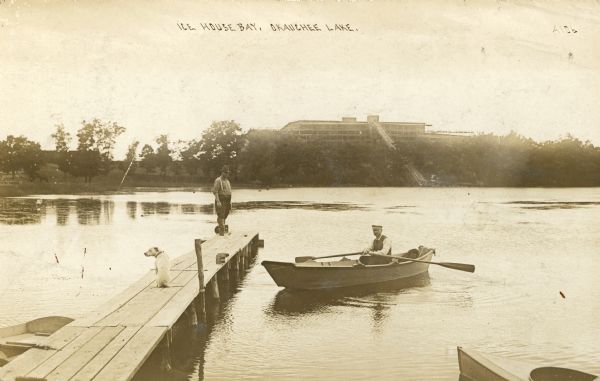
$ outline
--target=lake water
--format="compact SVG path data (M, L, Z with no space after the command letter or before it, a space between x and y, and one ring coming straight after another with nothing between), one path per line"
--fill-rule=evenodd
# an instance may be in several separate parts
M256 261L230 298L219 306L205 342L192 347L188 366L177 371L177 378L216 380L238 379L265 380L362 380L368 378L388 380L459 380L456 345L534 362L547 360L600 375L600 189L352 188L299 188L263 190L234 190L234 210L228 220L231 230L256 230L266 242ZM194 238L211 238L216 220L212 213L212 195L205 191L168 191L92 196L39 196L27 198L0 198L0 327L47 315L81 316L133 283L154 264L142 254L151 246L162 247L172 258L192 250ZM345 253L364 248L372 240L371 223L382 224L397 253L422 245L436 248L435 261L471 263L478 269L472 274L430 265L429 276L407 286L348 293L291 293L277 288L259 261L266 259L293 261L294 256Z

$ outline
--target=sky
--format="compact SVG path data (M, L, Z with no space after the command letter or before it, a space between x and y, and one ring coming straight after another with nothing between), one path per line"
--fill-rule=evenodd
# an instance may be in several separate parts
M74 134L84 120L98 119L117 122L128 130L118 139L117 159L134 139L149 144L158 134L167 133L172 140L197 138L215 120L236 120L245 131L251 128L280 128L294 120L338 120L349 115L365 121L367 115L379 115L381 121L425 122L429 130L468 131L503 135L513 131L539 141L559 139L569 134L600 146L600 17L600 1L247 1L32 1L0 0L0 140L9 134L27 136L49 149L53 148L52 133L58 123ZM219 31L203 30L201 24L255 24L257 31ZM270 24L316 24L322 31L273 31ZM351 31L327 31L336 24L349 24ZM188 24L197 30L182 30L177 23Z

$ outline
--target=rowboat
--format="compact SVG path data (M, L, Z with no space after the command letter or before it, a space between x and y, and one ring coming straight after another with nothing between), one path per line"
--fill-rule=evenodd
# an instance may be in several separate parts
M488 354L469 349L469 350L459 347L457 348L459 365L461 376L474 381L545 381L554 380L585 381L600 380L597 376L587 373L567 368L552 366L542 366L523 361Z
M50 316L36 319L23 323L11 326L0 328L0 366L2 366L27 350L33 347L43 347L46 343L47 337L74 320L70 318L59 316Z
M356 260L346 258L336 261L322 261L309 260L305 262L297 263L282 262L265 260L262 264L278 286L298 290L308 290L352 287L397 281L401 279L407 279L421 275L428 272L429 263L417 262L400 259L391 262L391 258L381 260L381 256L377 257L366 255ZM420 246L416 260L423 261L429 261L436 250Z

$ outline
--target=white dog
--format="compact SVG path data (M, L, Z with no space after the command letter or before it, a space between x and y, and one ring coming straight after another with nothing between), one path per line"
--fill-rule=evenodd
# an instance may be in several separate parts
M167 254L165 253L157 247L153 247L144 253L145 256L150 257L155 257L155 262L156 284L157 287L168 287L168 282L170 281L170 277L169 273L170 269L170 260Z

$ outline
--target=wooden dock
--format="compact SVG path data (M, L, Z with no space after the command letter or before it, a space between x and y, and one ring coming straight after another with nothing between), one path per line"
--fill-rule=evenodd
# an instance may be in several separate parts
M206 298L219 298L219 283L227 282L248 268L251 259L262 242L258 238L258 233L234 233L224 236L216 236L206 241L196 240L194 250L171 261L171 280L168 288L156 288L154 270L150 272L104 305L80 319L74 321L52 334L45 345L30 349L0 369L0 381L51 380L104 380L111 381L132 379L151 354L158 349L163 353L163 366L169 369L173 331L176 324L201 324L206 321Z

